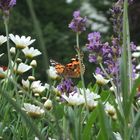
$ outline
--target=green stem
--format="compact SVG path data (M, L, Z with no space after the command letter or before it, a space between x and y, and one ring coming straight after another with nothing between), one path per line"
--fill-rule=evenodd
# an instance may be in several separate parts
M34 124L29 118L26 114L26 113L22 111L20 106L14 101L13 100L8 94L8 93L0 89L0 92L5 99L14 107L16 111L20 113L20 114L24 119L29 128L30 128L34 131L32 131L39 139L44 140L44 138L38 130L36 126Z
M82 85L84 92L85 104L88 111L87 100L85 88L85 84L84 79L82 72L82 68L81 57L80 52L79 39L79 33L77 33L76 36L76 43L78 50L77 51L78 57L80 64L80 73L82 84Z
M125 114L127 111L127 104L128 94L130 93L129 88L130 90L129 85L130 87L129 78L128 73L129 75L128 66L128 47L131 47L126 45L128 45L127 42L127 22L126 24L127 19L127 15L128 1L126 0L124 1L124 5L123 20L123 46L122 50L121 63L121 84L123 99L123 105L124 109L123 107Z
M99 64L103 72L104 72L108 79L110 79L110 82L114 89L114 92L119 106L121 114L122 115L123 115L124 117L121 103L121 99L119 95L118 96L117 88L114 83L112 79L106 71L101 63Z
M132 58L131 54L130 41L130 36L129 27L128 18L128 14L127 17L127 22L126 20L127 24L126 22L127 25L126 29L127 27L127 35L128 39L127 39L128 53L128 71L129 75L128 73L129 79L129 89L131 92L133 84L132 75Z
M5 16L4 17L4 22L6 34L7 40L7 46L8 58L8 62L9 62L8 66L12 71L11 58L10 50L9 37L8 24L8 22L9 18Z
M63 117L63 138L64 140L67 139L67 123L66 116L65 114ZM66 115L66 107L66 106L64 106L64 111Z
M35 68L33 66L32 71L32 76L35 76Z
M27 4L29 8L30 13L33 20L34 26L39 40L40 48L43 54L43 62L45 63L43 63L45 67L45 69L48 69L49 67L48 56L46 47L45 42L43 36L42 30L41 30L39 21L36 16L35 10L34 9L32 0L26 0Z
M19 125L21 120L20 121L21 117L19 113L18 115L18 118L17 118L15 130L18 130Z
M131 105L131 108L130 106L131 112L132 113L128 114L128 99L129 99L133 84L132 77L132 63L131 56L130 39L129 27L128 14L128 0L124 0L123 10L124 8L123 17L123 43L122 58L121 63L122 63L121 67L122 66L121 72L122 72L121 78L122 84L121 83L122 88L123 98L123 102L125 118L124 123L124 140L127 140L128 138L128 132L129 128L128 124L129 122L133 122L134 118L134 113Z

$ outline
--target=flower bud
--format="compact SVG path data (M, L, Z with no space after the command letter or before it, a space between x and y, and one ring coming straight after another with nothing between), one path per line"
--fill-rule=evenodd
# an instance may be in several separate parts
M17 53L16 52L16 51L15 47L11 47L10 49L10 53L13 54Z
M28 76L28 80L30 81L34 81L35 79L35 77L33 76Z
M30 64L30 66L35 67L37 66L37 61L36 60L32 60Z
M104 85L108 83L110 80L105 79L102 75L98 74L94 74L96 75L93 74L95 78L96 79L96 83L100 85Z
M53 106L52 103L53 102L49 99L44 103L44 107L48 110L51 110Z
M18 58L17 58L16 62L19 63L23 62L22 61L22 59Z
M35 97L39 97L41 95L39 93L35 93L34 95Z

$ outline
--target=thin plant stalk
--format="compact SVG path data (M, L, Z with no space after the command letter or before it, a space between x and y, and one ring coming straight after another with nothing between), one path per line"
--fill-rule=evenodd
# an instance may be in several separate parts
M87 99L86 95L85 86L84 78L82 72L82 66L80 52L79 39L79 33L76 33L76 43L78 50L77 51L78 57L80 64L80 73L82 84L82 85L84 92L85 104L88 111L87 103Z
M129 27L128 12L128 5L126 9L127 10L126 15L126 27L127 31L126 29L127 33L127 39L128 53L128 69L129 83L129 93L131 94L132 89L133 85L132 72L132 57L130 43L130 34ZM134 110L135 109L131 108L131 115L130 113L131 116L130 118L132 123L134 120Z
M127 46L127 24L126 26L127 15L128 1L126 0L124 1L124 5L123 20L123 45L122 49L121 62L121 81L122 95L124 100L123 101L124 110L126 113L127 100L129 92L129 80L128 73L129 75L128 70L128 47L130 46Z
M11 59L10 48L9 37L8 24L9 18L5 16L4 15L4 19L3 17L4 21L5 28L7 40L7 46L8 60L9 64L8 65L11 70L12 70Z
M123 17L123 46L122 50L121 67L121 82L122 80L121 84L123 99L123 107L125 116L124 123L124 140L127 140L128 138L128 133L129 127L128 125L130 117L132 120L133 115L127 113L128 111L127 107L129 95L130 95L132 87L132 67L130 47L130 42L129 31L128 26L129 28L128 21L128 0L124 0L124 6L123 10L124 8ZM132 111L131 113L133 113Z
M40 48L43 54L43 59L44 63L43 63L45 67L45 69L48 69L49 67L48 55L44 40L42 31L40 25L39 20L37 19L35 11L33 7L33 3L32 0L26 0L27 4L29 8L30 13L33 20L35 30L37 34L39 40ZM50 80L49 78L48 80Z
M5 29L7 40L7 46L8 60L8 67L7 73L8 75L9 71L10 68L10 72L13 77L14 77L13 70L12 63L11 59L12 60L11 58L10 49L9 37L9 33L8 28L9 17L5 16L3 17L4 21Z
M63 139L67 139L67 122L65 114L63 117ZM64 112L66 112L66 108L67 109L65 105L64 110Z
M18 104L14 101L13 100L8 94L7 92L0 89L0 91L3 97L14 107L17 112L19 112L24 119L27 125L31 128L32 128L33 131L39 139L44 140L46 140L44 138L38 130L34 124L34 123L31 122L29 118L26 114L26 113L22 111Z
M122 107L121 100L120 96L118 94L117 89L113 81L109 75L104 68L101 62L100 64L99 64L103 72L104 72L108 79L110 79L110 82L114 89L114 92L119 106L121 115L124 116Z

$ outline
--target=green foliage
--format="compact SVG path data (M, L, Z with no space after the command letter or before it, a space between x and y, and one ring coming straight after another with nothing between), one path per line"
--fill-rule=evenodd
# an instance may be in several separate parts
M10 67L10 73L4 73L0 71L0 74L5 76L0 81L0 98L1 102L0 115L0 136L5 140L27 140L25 139L32 140L38 137L40 140L52 138L59 140L90 140L94 139L101 140L108 140L117 139L116 135L120 136L120 139L129 140L135 139L139 140L140 136L139 132L140 128L139 124L140 120L140 107L138 102L135 98L140 81L139 77L132 86L130 83L131 79L127 76L130 74L129 68L127 69L128 64L127 60L131 61L130 55L128 55L129 51L129 36L127 37L129 29L128 27L127 4L127 0L126 0L124 5L123 44L123 51L121 62L121 84L122 90L119 92L110 91L110 86L112 86L114 81L110 77L110 83L105 85L100 85L94 82L93 78L94 66L90 66L86 63L88 74L86 80L88 86L84 87L84 78L81 82L78 78L74 83L80 82L76 85L78 88L71 93L63 92L58 91L57 87L61 80L55 81L58 79L51 79L49 84L46 83L45 75L46 69L44 69L44 63L41 56L38 60L38 69L32 66L32 71L24 75L17 73L17 68ZM42 29L42 33L48 53L47 57L59 60L65 63L69 61L71 57L76 54L74 47L76 43L75 34L68 29L68 25L71 20L73 11L81 6L78 0L68 4L63 0L56 1L48 0L40 1L34 0L34 8L40 25L39 30ZM34 31L33 21L31 16L29 16L29 10L26 1L20 1L11 12L9 26L10 32L21 35L29 35L37 39L35 46L36 48L40 49L41 44L39 44L39 35L35 29ZM92 4L103 13L111 6L112 1L105 6L105 0L100 1L91 0L90 3ZM17 52L11 59L15 59L14 63L18 62L17 57L21 58L24 63L30 65L32 59L28 59L23 55L21 50L15 46ZM46 84L45 86L41 83L37 85L36 90L38 90L43 87L46 87L42 92L36 91L32 84L40 78ZM80 35L80 47L84 44L86 44L86 37L87 31L84 35ZM25 109L25 103L33 104L32 106L37 107L35 111ZM26 86L23 83L22 79L27 79L27 76L30 84ZM5 34L3 23L0 22L1 33ZM4 58L0 62L4 64L12 61ZM46 107L45 103L49 98L52 102ZM42 108L44 112L39 117L38 113ZM3 48L2 53L7 51L2 45ZM9 48L13 45L11 42ZM88 105L86 102L86 97L88 101ZM114 85L120 88L119 85ZM35 77L28 77L31 75ZM35 73L37 69L37 74ZM121 94L123 95L121 99Z

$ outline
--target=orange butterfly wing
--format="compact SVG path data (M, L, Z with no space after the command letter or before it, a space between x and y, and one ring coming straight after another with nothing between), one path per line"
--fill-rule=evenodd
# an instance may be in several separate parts
M54 66L57 72L57 74L62 75L64 71L65 67L65 66L51 59L50 62L52 66Z
M53 60L50 60L50 61L52 65L53 66L54 66L58 74L63 76L66 77L72 78L76 78L80 77L80 71L81 73L82 72L83 75L85 71L85 67L83 63L82 64L82 71L81 71L80 70L80 63L78 59L76 58L72 58L70 63L66 64L65 66Z

